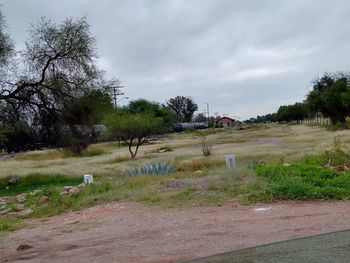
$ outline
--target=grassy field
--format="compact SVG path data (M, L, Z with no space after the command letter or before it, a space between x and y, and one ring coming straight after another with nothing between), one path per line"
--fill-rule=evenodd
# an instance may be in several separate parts
M108 143L91 146L90 152L94 152L98 155L78 157L71 157L63 151L53 150L29 152L10 158L3 157L0 161L0 178L16 175L21 176L32 174L55 175L60 174L74 176L81 176L87 173L92 173L98 175L116 176L122 171L134 166L152 161L174 161L178 164L181 160L192 161L202 158L201 145L201 136L208 133L207 138L212 143L212 154L209 159L224 161L225 154L236 154L239 167L243 167L256 160L262 159L273 162L283 158L287 163L299 160L306 155L319 154L333 147L333 139L338 136L343 144L345 152L349 150L350 135L349 131L341 131L331 132L319 127L280 125L271 125L269 126L258 126L245 130L217 130L209 132L203 131L190 133L172 134L153 144L141 147L137 161L130 161L128 152L126 147L118 148L117 143ZM155 152L161 147L171 147L172 151L160 153Z
M53 150L30 152L12 156L5 156L0 159L0 196L13 196L24 192L26 196L24 206L30 208L34 211L29 217L44 217L112 201L135 201L159 207L173 207L207 205L221 205L227 202L239 202L246 204L257 202L272 202L277 200L350 199L350 173L333 170L328 167L350 163L349 149L350 131L329 131L323 128L298 125L261 125L251 126L244 130L232 129L223 129L172 134L155 143L142 147L137 160L130 161L126 147L118 148L117 143L108 143L93 145L83 157L74 157L61 150ZM126 176L130 170L150 163L167 164L176 168L176 172L170 175ZM93 173L96 183L82 189L78 194L71 196L63 196L59 193L64 185L77 185L82 182L82 176L87 173ZM22 220L29 216L25 216L13 221L4 218L0 220L0 232L12 230L22 226ZM236 154L238 168L234 171L226 170L225 165L225 154ZM201 142L204 135L211 146L211 156L203 157ZM20 176L19 185L8 186L7 181L10 176ZM10 198L6 206L16 212L17 201L15 198ZM42 202L43 196L48 197L49 202Z

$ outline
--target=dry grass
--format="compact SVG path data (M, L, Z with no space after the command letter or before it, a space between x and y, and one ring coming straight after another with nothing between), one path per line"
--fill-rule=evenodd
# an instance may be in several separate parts
M22 176L35 173L44 174L69 174L79 176L88 173L113 176L119 172L135 166L154 161L174 161L183 165L183 170L201 170L203 166L199 165L186 163L203 159L201 148L201 133L190 133L172 134L153 144L141 147L137 161L129 161L127 147L118 148L118 143L105 143L91 146L92 150L101 149L107 153L96 156L88 157L67 157L62 151L52 150L29 152L16 157L0 159L0 177L15 175ZM269 162L277 162L282 158L287 162L299 160L306 155L319 153L331 148L335 136L339 136L345 151L349 151L350 131L338 131L332 132L320 127L281 125L266 125L244 130L228 129L217 132L206 133L207 138L212 142L212 157L208 160L224 165L224 155L234 153L237 158L238 166L245 166L254 161L262 159ZM154 153L154 149L164 146L172 147L173 151L161 153Z

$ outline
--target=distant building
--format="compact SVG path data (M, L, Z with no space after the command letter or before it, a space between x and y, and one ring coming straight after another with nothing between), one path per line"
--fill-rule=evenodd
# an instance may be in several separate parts
M218 118L217 122L219 126L226 127L234 126L236 122L234 119L227 117L223 117L219 119Z

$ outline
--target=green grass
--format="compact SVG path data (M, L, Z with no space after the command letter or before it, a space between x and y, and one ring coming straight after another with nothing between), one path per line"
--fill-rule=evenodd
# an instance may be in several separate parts
M49 150L51 151L36 152L28 153L24 153L24 154L14 158L16 159L14 160L25 161L42 161L56 159L61 159L65 158L70 157L66 151L62 150Z
M158 207L179 207L197 205L222 205L228 202L240 202L244 205L259 202L272 202L280 200L350 199L350 173L342 173L326 168L328 164L333 166L350 163L350 155L343 151L338 139L334 139L334 146L330 150L308 151L312 152L324 152L319 155L311 155L305 156L301 159L304 148L294 150L301 152L298 157L289 162L294 164L287 167L282 165L286 161L280 156L288 156L289 152L277 151L255 152L243 150L238 155L238 164L242 166L234 171L226 170L223 156L201 157L200 153L183 155L179 154L180 148L176 152L174 163L177 172L166 176L148 175L123 176L123 171L144 163L142 162L129 162L125 164L129 159L126 152L118 152L119 158L113 157L103 159L97 158L96 163L111 164L118 163L126 167L118 169L111 165L111 172L100 171L94 178L95 183L84 188L75 196L63 196L59 194L63 186L70 185L76 185L82 183L82 177L51 175L57 172L51 172L46 175L33 174L26 177L20 177L20 184L9 186L6 179L0 179L0 196L7 195L13 196L20 193L28 193L24 206L32 208L34 212L30 217L45 217L76 210L100 204L118 201L134 201ZM13 220L0 219L0 232L4 232L14 230L22 226L25 218ZM117 147L114 144L89 148L90 155L94 156L110 152L112 147ZM38 161L46 157L41 153L21 155L24 159L31 158ZM263 128L258 126L251 129L261 137L265 136ZM162 159L157 159L158 154L150 155L153 161L168 161L168 154ZM253 161L261 159L265 160L264 164L257 166L252 165ZM15 209L17 204L13 197L13 201L8 203L7 208ZM50 159L58 155L62 151L52 151ZM49 197L49 202L43 203L41 198L45 195ZM77 166L78 158L73 158L75 169ZM28 194L35 190L43 190L32 194ZM235 130L230 137L235 138ZM271 136L268 129L265 134ZM224 138L222 133L217 138ZM303 136L300 140L306 140ZM214 138L215 134L209 136ZM273 137L279 135L275 133Z
M89 149L83 152L81 156L84 157L90 157L99 156L105 154L106 154L109 152L101 148L91 148L93 149Z
M39 152L25 153L19 156L14 158L15 160L24 161L38 161L51 160L68 158L79 157L92 157L101 155L109 153L108 152L108 151L102 148L93 147L89 147L87 150L83 151L83 153L79 156L75 155L73 152L68 149L65 149L51 150Z
M18 219L8 218L4 217L0 217L0 234L5 232L12 231L16 230L22 227L23 225L23 223ZM0 236L1 238L1 234Z
M317 166L301 164L296 164L288 167L281 165L266 166L256 167L255 170L258 176L262 178L264 182L259 189L261 191L260 195L264 197L262 200L267 199L264 201L279 200L302 200L325 199L350 199L350 173L339 173L335 171L318 167Z
M82 183L83 181L82 177L72 177L60 175L49 175L33 174L28 176L19 178L19 183L14 185L8 185L8 178L0 178L0 196L11 196L36 190L47 188L51 186L56 186L56 187L60 186L75 185Z
M41 192L34 196L29 196L25 202L26 206L35 207L34 212L32 216L37 217L44 217L51 216L62 213L68 211L74 211L100 204L114 201L118 201L120 198L117 188L112 183L107 181L106 179L98 180L98 183L93 184L87 186L83 189L76 195L72 196L61 196L58 187L49 187L45 189ZM48 196L50 200L47 204L42 204L40 200L42 195Z

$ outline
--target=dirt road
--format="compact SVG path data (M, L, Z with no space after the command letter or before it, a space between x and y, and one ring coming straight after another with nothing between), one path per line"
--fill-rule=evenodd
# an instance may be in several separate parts
M248 206L242 206L234 204L217 207L198 207L179 210L159 210L133 203L122 203L98 206L78 212L70 213L50 218L46 221L36 220L29 222L29 226L24 229L14 232L0 242L0 262L170 262L186 260L277 241L338 230L350 229L350 200L340 202L288 202Z

